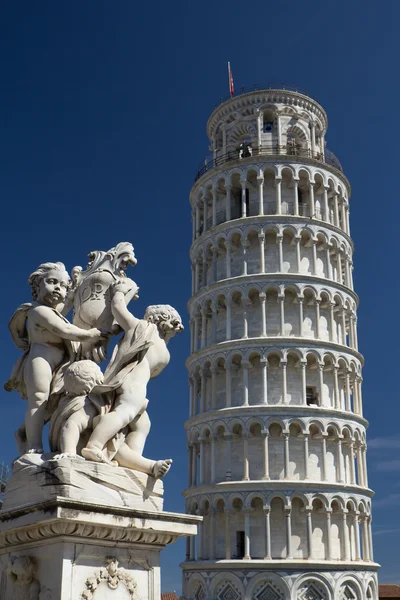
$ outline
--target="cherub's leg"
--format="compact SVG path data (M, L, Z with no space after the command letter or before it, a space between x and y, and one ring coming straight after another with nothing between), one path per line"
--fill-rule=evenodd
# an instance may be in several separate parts
M77 448L81 434L89 425L97 413L96 409L90 401L87 401L84 407L71 416L62 428L60 436L59 446L61 454L77 455Z
M149 377L149 368L146 361L142 361L134 370L121 387L121 392L117 399L114 409L109 413L101 417L98 423L94 429L86 448L82 449L82 455L86 458L97 461L103 461L104 459L102 452L107 442L131 422L135 419L138 414L142 412L146 399L146 390Z
M25 420L27 443L27 451L43 453L42 432L44 424L46 403L49 396L52 377L52 370L48 362L41 357L36 357L27 362L24 373L27 390L28 400L28 408L26 412Z
M135 419L130 425L132 430L125 439L125 443L120 447L115 459L119 465L147 473L157 478L163 477L168 471L172 463L172 459L168 459L156 461L148 459L142 456L144 445L150 429L151 423L147 411L145 411Z
M151 422L149 417L147 411L145 411L136 417L129 425L131 431L126 437L125 442L129 447L132 450L136 452L140 455L142 455L147 437L150 431L151 426Z

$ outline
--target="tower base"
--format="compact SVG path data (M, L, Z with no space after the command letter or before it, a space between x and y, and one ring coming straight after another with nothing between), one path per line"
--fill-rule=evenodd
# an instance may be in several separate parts
M276 560L270 561L254 560L222 560L217 562L205 561L187 562L182 564L183 572L183 600L197 600L202 597L211 600L369 600L378 600L377 572L379 565L375 563L356 562L339 564L338 561L328 561L322 566L321 562L305 561L298 561Z

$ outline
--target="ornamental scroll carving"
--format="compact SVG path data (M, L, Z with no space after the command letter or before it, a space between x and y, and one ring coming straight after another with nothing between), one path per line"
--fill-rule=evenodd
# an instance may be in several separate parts
M106 558L105 562L106 566L93 576L88 578L85 583L86 588L81 595L81 600L91 600L95 597L95 593L100 584L105 583L110 590L116 590L122 583L128 591L131 599L137 600L137 593L136 595L137 584L135 578L127 571L123 568L118 568L118 560L114 557L111 556Z

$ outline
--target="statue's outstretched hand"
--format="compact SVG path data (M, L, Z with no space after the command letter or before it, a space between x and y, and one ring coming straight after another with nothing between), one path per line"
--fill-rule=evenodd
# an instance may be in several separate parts
M139 288L135 282L129 278L125 277L117 281L114 285L113 283L112 289L113 293L120 292L126 296L130 295L129 296L135 300L139 298L138 291L139 293Z

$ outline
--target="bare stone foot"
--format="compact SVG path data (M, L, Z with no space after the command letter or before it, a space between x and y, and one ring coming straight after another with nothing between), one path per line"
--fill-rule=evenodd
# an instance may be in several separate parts
M156 478L162 478L166 475L170 468L172 464L172 459L166 459L164 460L160 460L156 461L153 467L153 476Z
M87 447L82 449L82 456L87 459L96 462L110 464L110 462L103 451L93 446L89 446Z

